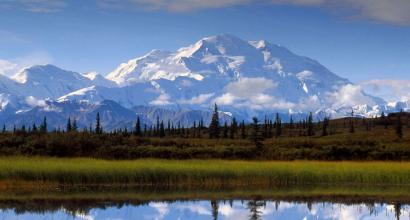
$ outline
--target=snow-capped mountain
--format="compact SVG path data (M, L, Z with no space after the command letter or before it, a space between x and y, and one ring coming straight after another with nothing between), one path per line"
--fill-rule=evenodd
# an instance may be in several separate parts
M19 83L19 93L17 94L24 96L28 94L34 97L41 99L45 99L47 98L54 99L73 91L86 87L93 85L93 81L90 79L78 73L64 70L52 65L43 65L41 66L34 66L23 70L12 77L12 79Z
M248 119L253 116L273 115L278 112L285 116L292 114L301 116L311 111L319 116L328 115L339 117L350 115L352 108L357 115L368 117L390 111L409 110L410 102L387 103L382 99L365 94L360 87L333 73L317 61L293 53L284 47L264 41L246 41L231 35L219 35L205 38L193 44L173 52L169 51L154 50L143 56L131 60L120 65L105 77L95 72L81 73L64 70L52 65L34 66L23 70L11 78L0 76L0 120L8 124L30 124L39 120L44 116L50 117L50 123L56 126L64 125L66 118L70 116L78 119L81 126L88 126L94 119L96 112L100 112L105 122L104 126L111 129L126 126L131 126L138 115L149 124L158 117L175 122L180 121L187 125L200 118L209 119L213 104L218 103L225 121L230 115L243 119Z

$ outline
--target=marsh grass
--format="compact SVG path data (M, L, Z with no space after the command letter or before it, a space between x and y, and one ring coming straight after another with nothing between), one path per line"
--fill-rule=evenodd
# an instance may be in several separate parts
M99 185L114 184L183 188L217 188L245 186L304 185L347 185L351 184L384 185L410 185L410 162L332 162L298 161L287 162L273 161L239 161L217 160L167 160L149 159L116 161L85 158L54 158L32 157L6 157L0 159L0 181L24 181L45 182L71 185L75 184L80 185L94 184Z

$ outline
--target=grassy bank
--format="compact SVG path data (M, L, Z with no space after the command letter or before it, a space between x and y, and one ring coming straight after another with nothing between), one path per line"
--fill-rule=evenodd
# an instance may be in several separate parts
M243 186L303 185L345 185L358 184L381 185L410 185L410 163L388 162L321 162L305 161L283 162L261 161L196 160L165 160L149 159L129 161L111 161L94 159L78 158L71 159L49 158L5 157L0 159L0 181L31 181L72 185L73 184L97 184L101 185L108 184L123 184L145 186L180 188L186 189L193 188L225 188Z

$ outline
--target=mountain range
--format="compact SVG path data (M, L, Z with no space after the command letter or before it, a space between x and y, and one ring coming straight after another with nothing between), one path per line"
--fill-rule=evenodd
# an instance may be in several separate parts
M157 117L187 126L201 119L209 123L214 102L220 106L222 121L229 121L233 115L240 120L249 120L252 116L271 117L278 111L286 121L292 114L295 118L305 117L307 113L312 112L319 118L327 115L334 118L350 115L353 109L356 116L371 117L378 115L383 111L387 113L402 110L410 111L410 101L405 102L387 103L383 99L364 93L360 87L333 73L315 60L295 54L284 47L264 41L246 41L227 34L204 38L189 46L181 48L176 51L154 50L145 55L121 64L105 77L95 72L85 73L64 70L52 65L42 65L29 67L10 77L0 75L0 122L4 122L8 127L39 123L45 115L52 127L64 127L68 117L75 118L81 127L87 127L93 123L97 112L101 113L103 125L107 130L132 126L138 116L148 125L155 123Z

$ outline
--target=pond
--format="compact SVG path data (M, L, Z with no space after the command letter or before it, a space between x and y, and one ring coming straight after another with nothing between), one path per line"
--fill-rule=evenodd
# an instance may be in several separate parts
M294 219L302 220L317 219L341 219L345 220L362 219L409 219L410 206L406 204L396 203L382 203L356 202L352 203L321 201L307 201L309 202L287 200L283 201L251 199L245 200L188 200L166 201L145 201L140 203L132 202L124 202L100 201L96 203L88 201L78 200L69 201L54 199L53 201L41 200L37 201L33 199L29 204L22 201L13 201L1 204L0 219L25 219L29 220L42 219L84 219L88 220L97 219L118 219L174 220L195 219L199 220L204 219L234 220L279 219L285 219L289 220Z

